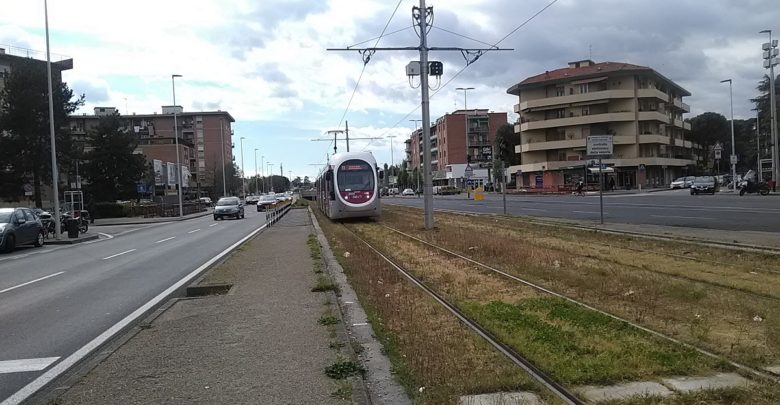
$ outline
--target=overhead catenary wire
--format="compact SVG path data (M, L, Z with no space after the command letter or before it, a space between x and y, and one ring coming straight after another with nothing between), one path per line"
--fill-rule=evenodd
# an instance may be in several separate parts
M559 0L552 0L538 11L525 20L494 44L487 44L492 47L496 47L520 29L526 25L554 4ZM459 70L453 77L448 80L437 90L431 93L430 98L432 98L443 89L451 82L466 70L472 63L469 63ZM414 109L413 109L403 117L395 124L390 128L379 136L383 137L407 119L411 115L421 108L421 104L417 104Z
M353 89L352 93L350 97L347 105L338 123L337 128L340 128L350 108L352 102L358 89L367 65L369 60L364 58L364 63L357 81ZM380 34L376 39L374 46L375 48L384 35L389 25L392 21L402 2L402 0L399 0L387 22L383 28Z

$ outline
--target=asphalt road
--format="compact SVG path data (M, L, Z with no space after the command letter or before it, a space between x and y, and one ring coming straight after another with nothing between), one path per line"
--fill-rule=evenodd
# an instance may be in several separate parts
M150 225L92 227L90 231L103 233L100 240L69 246L47 246L43 248L21 248L13 253L0 255L0 403L33 380L200 266L265 223L265 213L257 213L251 205L244 220L227 220L215 222L211 216L178 222Z
M729 193L691 196L688 190L670 190L658 192L635 194L604 195L604 212L605 222L675 226L710 229L780 232L780 196L774 195L770 196L748 195L742 197ZM540 217L559 218L598 222L600 218L600 207L599 198L597 194L582 196L565 195L543 196L507 196L507 210L509 214ZM434 208L485 213L503 213L502 195L487 194L484 201L467 200L464 196L435 196ZM384 197L383 203L423 207L422 197Z

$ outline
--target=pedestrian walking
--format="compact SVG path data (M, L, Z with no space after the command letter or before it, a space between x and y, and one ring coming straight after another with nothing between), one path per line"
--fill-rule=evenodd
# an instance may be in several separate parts
M610 177L609 184L609 189L610 191L614 191L615 189L615 181L614 177Z
M583 190L584 188L584 184L582 180L580 180L577 184L575 194L576 195L584 196Z

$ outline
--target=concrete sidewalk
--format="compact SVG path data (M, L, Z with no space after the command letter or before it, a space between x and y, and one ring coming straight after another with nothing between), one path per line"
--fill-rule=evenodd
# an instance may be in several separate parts
M324 375L325 368L344 358L333 347L340 337L317 323L326 308L323 301L333 298L331 293L310 292L317 281L306 240L313 230L307 210L296 209L290 211L282 220L240 248L224 263L207 274L201 284L230 283L234 285L226 295L179 299L152 321L137 328L138 333L57 398L59 404L306 404L349 403L332 395L344 386ZM361 395L360 390L346 389L355 396Z
M92 225L93 226L104 226L125 225L146 224L150 224L172 222L185 220L204 217L212 214L214 208L207 208L207 210L203 212L185 215L181 218L177 217L135 217L113 218L108 218L96 219Z

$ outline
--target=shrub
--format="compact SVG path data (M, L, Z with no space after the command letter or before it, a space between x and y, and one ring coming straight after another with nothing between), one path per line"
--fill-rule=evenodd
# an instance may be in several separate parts
M93 214L95 218L108 218L127 217L127 210L124 205L111 202L100 202L95 204L94 209L95 212L90 214Z

